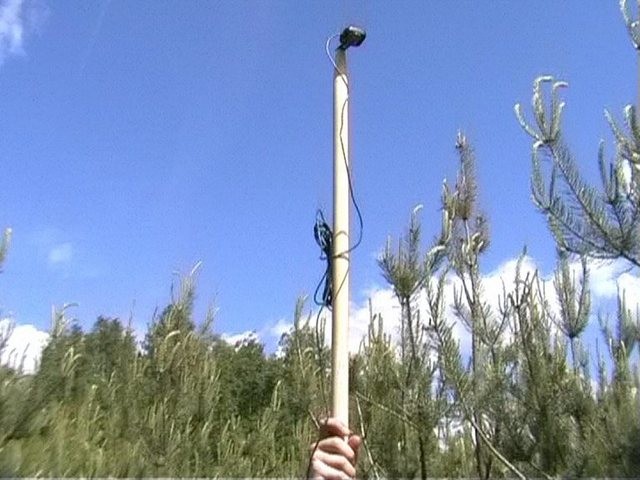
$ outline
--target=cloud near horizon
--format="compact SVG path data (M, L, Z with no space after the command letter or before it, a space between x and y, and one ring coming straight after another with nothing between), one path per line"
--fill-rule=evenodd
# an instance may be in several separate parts
M380 315L383 320L383 330L395 341L399 340L400 326L400 306L390 287L374 287L365 292L366 301L362 304L352 304L350 311L349 340L349 350L353 353L357 352L367 334L372 315ZM592 295L592 318L596 312L598 305L625 293L628 307L632 307L633 299L640 299L640 278L630 273L622 262L594 262L589 263L590 288ZM485 298L494 312L499 313L499 304L506 294L512 292L518 262L518 258L513 258L502 263L499 267L481 278ZM456 318L452 305L454 291L461 288L460 280L451 275L445 280L445 299L447 306L447 318L453 323L454 335L459 341L462 352L469 352L471 344L470 331ZM552 313L559 314L553 283L553 273L544 276L540 271L541 286L546 293ZM521 278L532 275L539 270L533 257L525 256L522 260L520 267ZM331 333L331 322L330 313L326 312L321 316L326 322L326 340L330 343ZM418 298L419 311L423 311L426 305L424 298ZM278 330L281 335L285 330L286 322L280 321ZM578 261L571 265L571 270L576 271L580 268ZM292 329L292 323L288 322L288 329Z
M35 326L29 324L19 325L14 324L11 319L5 318L0 320L0 343L7 337L7 342L4 348L0 352L0 364L8 366L12 368L19 369L28 374L35 372L39 363L42 351L49 339L49 334L36 328Z
M357 352L368 331L371 315L381 315L383 320L383 330L395 340L399 339L400 307L390 287L375 287L365 292L368 299L364 304L352 304L350 314L349 348L351 352ZM614 299L625 292L628 307L632 307L633 299L640 299L640 279L626 270L621 262L599 262L590 266L590 283L593 301L592 316L595 312L599 302ZM22 358L25 372L33 372L38 364L42 349L46 344L49 334L29 324L15 325L7 347L0 355L0 364L17 366ZM502 297L513 289L516 268L518 259L510 259L502 264L496 269L483 277L483 289L491 307L497 312L498 304ZM279 320L247 332L235 333L223 332L220 337L231 345L250 339L262 341L278 341L283 334L291 330L292 322L286 319ZM445 289L448 318L454 322L454 334L460 342L461 352L468 352L470 348L470 335L465 326L456 320L451 305L454 289L459 287L459 281L452 276L446 280ZM555 295L553 288L553 275L542 276L541 280L553 310ZM537 269L537 265L532 257L525 257L521 264L521 276L532 275ZM326 338L329 343L331 336L330 315L328 311L322 315L326 322ZM0 324L0 339L3 332L7 332L11 324L9 319L1 319ZM424 309L424 299L419 299L420 308ZM576 270L579 266L575 264L571 267ZM312 321L315 313L311 311Z

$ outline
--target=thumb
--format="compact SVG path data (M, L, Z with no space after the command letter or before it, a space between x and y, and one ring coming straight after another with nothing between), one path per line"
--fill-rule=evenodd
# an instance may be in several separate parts
M355 454L355 459L354 464L356 463L358 456L358 450L362 443L362 439L360 436L356 435L351 435L348 439L348 444L354 452Z

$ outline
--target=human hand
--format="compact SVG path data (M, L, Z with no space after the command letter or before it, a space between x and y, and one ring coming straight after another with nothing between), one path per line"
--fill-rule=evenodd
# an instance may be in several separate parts
M336 479L355 478L356 472L355 468L358 450L362 441L360 437L352 433L342 422L335 418L329 418L320 425L320 440L311 446L312 453L308 475L308 479Z

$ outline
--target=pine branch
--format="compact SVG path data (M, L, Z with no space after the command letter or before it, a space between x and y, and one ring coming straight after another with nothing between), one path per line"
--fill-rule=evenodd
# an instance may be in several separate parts
M557 91L566 84L554 81L552 77L539 77L534 81L533 94L533 110L536 127L531 126L523 117L521 105L516 105L516 116L524 131L533 138L531 190L534 203L545 215L551 231L559 247L564 250L603 259L624 258L636 266L640 266L640 249L637 238L640 227L640 186L634 167L629 182L625 177L625 161L630 165L640 164L640 143L636 134L640 133L640 128L631 108L625 111L627 123L632 135L624 133L606 111L606 115L612 129L618 149L616 160L607 170L602 144L599 149L600 174L603 188L602 193L585 183L580 176L574 159L562 140L561 129L561 116L564 103L559 101ZM550 175L546 181L539 155L541 151L547 153L552 164ZM542 86L546 83L551 83L550 112L546 112Z

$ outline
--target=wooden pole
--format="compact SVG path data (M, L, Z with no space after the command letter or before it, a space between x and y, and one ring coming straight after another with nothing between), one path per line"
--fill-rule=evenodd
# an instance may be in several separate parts
M349 416L349 371L348 335L349 329L349 296L350 284L349 273L350 221L349 144L348 78L345 49L338 48L335 55L334 88L334 192L332 272L333 301L332 308L332 416L341 421L348 426Z

